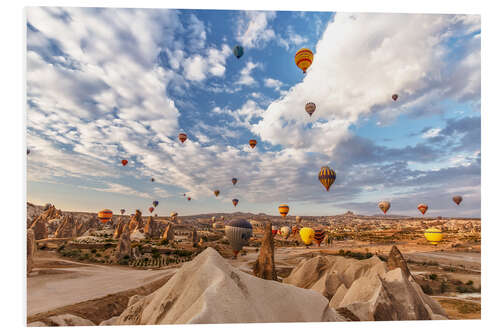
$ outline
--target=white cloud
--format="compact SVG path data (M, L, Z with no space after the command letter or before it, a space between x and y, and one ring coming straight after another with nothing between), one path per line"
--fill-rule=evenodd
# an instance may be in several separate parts
M248 11L244 11L244 18L240 19L237 36L236 39L246 48L263 47L267 42L276 37L275 33L273 29L268 27L268 21L272 20L276 17L276 13L269 11L264 12Z
M251 86L256 84L256 80L251 76L252 72L254 69L262 67L263 66L259 63L254 63L250 61L248 62L247 62L245 67L240 71L240 77L237 83L241 85Z
M265 79L264 80L264 85L267 87L272 88L278 92L283 85L283 83L282 82L276 79L271 78L267 78Z
M438 136L440 134L441 130L440 128L433 128L426 131L426 132L422 134L422 138L426 139L428 138L432 138Z

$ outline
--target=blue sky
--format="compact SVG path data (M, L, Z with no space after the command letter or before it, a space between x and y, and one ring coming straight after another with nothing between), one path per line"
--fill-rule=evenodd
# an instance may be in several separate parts
M200 213L244 211L277 215L278 204L289 203L291 215L333 215L349 210L363 214L378 214L377 201L391 200L391 213L418 216L417 204L428 203L430 216L480 216L481 147L480 122L480 17L475 15L362 14L318 12L113 9L31 7L27 11L27 146L32 150L28 158L28 201L40 204L50 202L65 210L96 211L105 208L134 210L138 208L145 212L154 199L160 202L155 212L163 216L174 210L183 215ZM294 64L294 53L303 46L315 52L314 62L305 76ZM324 164L337 171L337 181L327 193L316 176ZM310 118L303 108L306 102L315 101L318 110ZM236 44L244 46L245 54L238 60L231 52ZM453 194L465 197L459 208L451 200ZM190 137L183 145L176 138L181 131ZM258 140L256 149L249 148L248 139ZM211 192L217 188L222 192L217 199ZM396 103L390 98L394 92L400 96ZM130 160L125 168L119 163L122 159ZM240 179L235 187L231 183L231 177ZM230 199L240 199L235 209ZM182 194L193 197L189 203Z

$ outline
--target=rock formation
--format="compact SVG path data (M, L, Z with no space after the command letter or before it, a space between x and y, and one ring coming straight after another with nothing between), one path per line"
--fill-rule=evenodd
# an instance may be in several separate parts
M138 241L146 239L145 233L141 232L141 229L137 228L132 232L130 234L130 240L133 241Z
M115 251L115 257L118 261L122 259L126 256L130 257L131 253L131 245L130 234L128 225L125 225L122 231L117 247Z
M124 218L120 218L118 222L113 235L113 239L119 239L122 233L124 226L127 224Z
M309 259L303 259L283 282L318 291L330 300L330 307L337 309L341 313L352 313L351 319L356 318L364 321L371 320L417 320L446 319L446 314L439 304L424 293L411 275L405 261L398 249L394 247L391 252L387 265L375 256L369 259L359 260L335 256L320 256Z
M151 216L149 216L147 221L144 227L144 235L150 238L158 238L161 236L161 232L159 223L155 221L155 219Z
M74 218L72 214L63 217L62 221L57 229L54 234L55 239L56 238L64 238L77 237L77 226L76 226Z
M66 313L60 315L52 316L45 319L46 322L39 321L33 322L27 325L28 327L53 326L95 326L95 324L90 320L73 315L73 314Z
M265 227L264 236L261 246L259 255L254 265L253 271L254 275L260 278L270 280L277 280L277 275L275 270L274 255L274 242L272 234L272 224L268 223Z
M196 247L198 244L198 237L196 228L193 228L192 235L192 241L193 247Z
M30 228L31 229L33 230L34 234L36 240L48 238L48 232L46 224L47 222L46 218L44 218L41 214L33 223Z
M169 222L166 227L164 232L161 238L169 241L173 241L175 238L175 236L173 228L173 224Z
M273 281L261 279L241 271L230 264L215 250L209 247L196 257L193 261L185 263L166 284L148 296L130 299L129 305L114 323L118 325L133 325L211 323L252 323L346 321L334 309L328 306L328 300L313 291Z
M140 210L136 210L134 217L133 215L128 225L129 229L129 230L131 233L137 229L142 229L144 226L142 218L142 214Z
M34 232L32 229L28 229L27 232L27 273L31 273L33 266L33 260L36 250L36 245Z

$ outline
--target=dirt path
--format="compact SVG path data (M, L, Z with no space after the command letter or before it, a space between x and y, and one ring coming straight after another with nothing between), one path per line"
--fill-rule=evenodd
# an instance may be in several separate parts
M145 285L172 273L176 269L152 270L135 270L127 267L91 264L83 264L66 260L51 258L37 258L35 271L27 279L27 315L31 316L38 313L45 312L68 305L95 299Z

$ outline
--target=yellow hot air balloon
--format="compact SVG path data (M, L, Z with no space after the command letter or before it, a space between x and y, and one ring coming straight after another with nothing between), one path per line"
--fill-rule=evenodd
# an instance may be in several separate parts
M318 179L323 185L328 192L330 190L329 189L336 179L336 175L335 171L328 166L323 166L320 171L318 175Z
M425 229L424 235L425 237L431 244L436 245L442 240L443 236L442 232L440 229L434 228L430 228L426 230Z
M298 67L303 70L303 73L306 73L307 69L309 68L313 61L314 56L312 51L311 50L306 48L301 48L303 49L298 50L295 55L295 62L297 66Z
M306 227L302 228L301 228L299 232L301 239L306 246L309 246L312 242L314 239L315 232L312 228Z
M283 204L278 207L279 212L283 218L287 218L286 217L289 211L289 206L285 204Z

